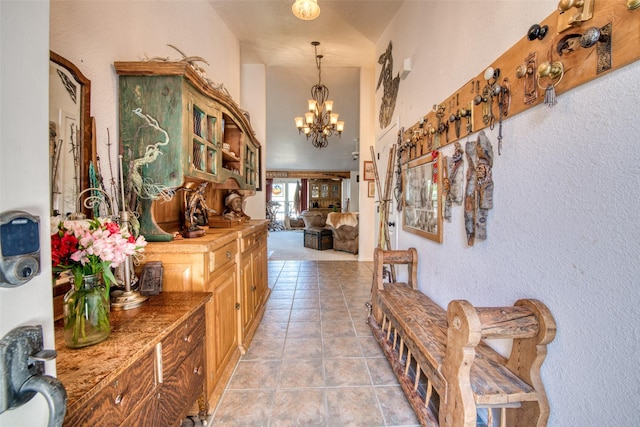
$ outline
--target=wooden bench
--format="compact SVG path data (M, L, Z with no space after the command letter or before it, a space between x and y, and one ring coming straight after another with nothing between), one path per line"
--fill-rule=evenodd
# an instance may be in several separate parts
M540 368L546 356L546 345L554 339L556 327L554 319L545 305L534 299L521 299L511 307L476 308L464 300L451 301L446 311L421 292L417 286L417 251L412 248L407 250L387 251L376 249L374 255L374 281L372 289L372 308L369 323L422 425L449 427L476 427L479 409L486 412L486 425L494 426L494 410L499 412L501 427L513 427L546 426L549 414L549 406L540 374ZM403 263L408 266L408 283L383 283L383 268L384 264L392 266ZM513 339L510 358L503 357L485 343L482 339Z

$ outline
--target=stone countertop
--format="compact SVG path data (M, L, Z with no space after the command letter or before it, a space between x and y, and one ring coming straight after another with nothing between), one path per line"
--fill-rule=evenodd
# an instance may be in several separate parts
M201 237L191 238L182 238L167 242L152 242L148 243L145 250L156 253L162 253L166 252L171 253L198 253L215 250L239 238L255 232L262 228L266 228L269 220L251 220L247 222L237 226L225 228L208 228L205 235Z
M110 311L111 333L108 339L96 345L74 350L65 346L62 322L57 322L55 326L55 336L57 355L56 363L57 377L65 387L68 398L68 412L76 405L82 405L163 339L181 323L203 306L211 297L211 293L175 293L166 292L151 297L141 306L132 310Z

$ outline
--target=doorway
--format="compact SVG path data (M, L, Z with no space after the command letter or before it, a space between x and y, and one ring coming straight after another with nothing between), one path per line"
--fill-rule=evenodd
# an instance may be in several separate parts
M300 215L300 191L301 183L297 180L274 180L272 186L272 201L279 203L280 206L275 215L276 221L284 223L285 218L293 218L297 219Z

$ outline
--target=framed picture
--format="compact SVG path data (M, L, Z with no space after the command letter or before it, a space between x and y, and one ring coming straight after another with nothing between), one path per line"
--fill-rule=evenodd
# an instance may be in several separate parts
M375 197L375 182L373 181L368 181L368 197L371 198Z
M364 161L363 174L363 179L366 181L374 181L375 179L375 175L373 163L372 161Z
M413 233L442 244L442 212L440 205L442 190L442 161L437 151L432 154L426 155L405 164L402 171L403 189L403 230Z
M150 261L145 264L141 273L139 289L140 293L144 295L157 295L162 292L163 276L163 266L161 261Z

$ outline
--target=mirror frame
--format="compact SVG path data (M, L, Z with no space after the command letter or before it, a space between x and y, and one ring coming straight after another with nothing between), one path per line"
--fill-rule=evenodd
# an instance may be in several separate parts
M74 64L63 57L50 50L50 61L66 69L73 76L80 86L80 125L82 130L81 134L80 149L80 191L84 190L90 187L89 180L89 166L91 161L96 163L93 139L93 123L91 117L90 107L91 89L91 82ZM92 216L90 210L83 205L82 210L88 217Z

